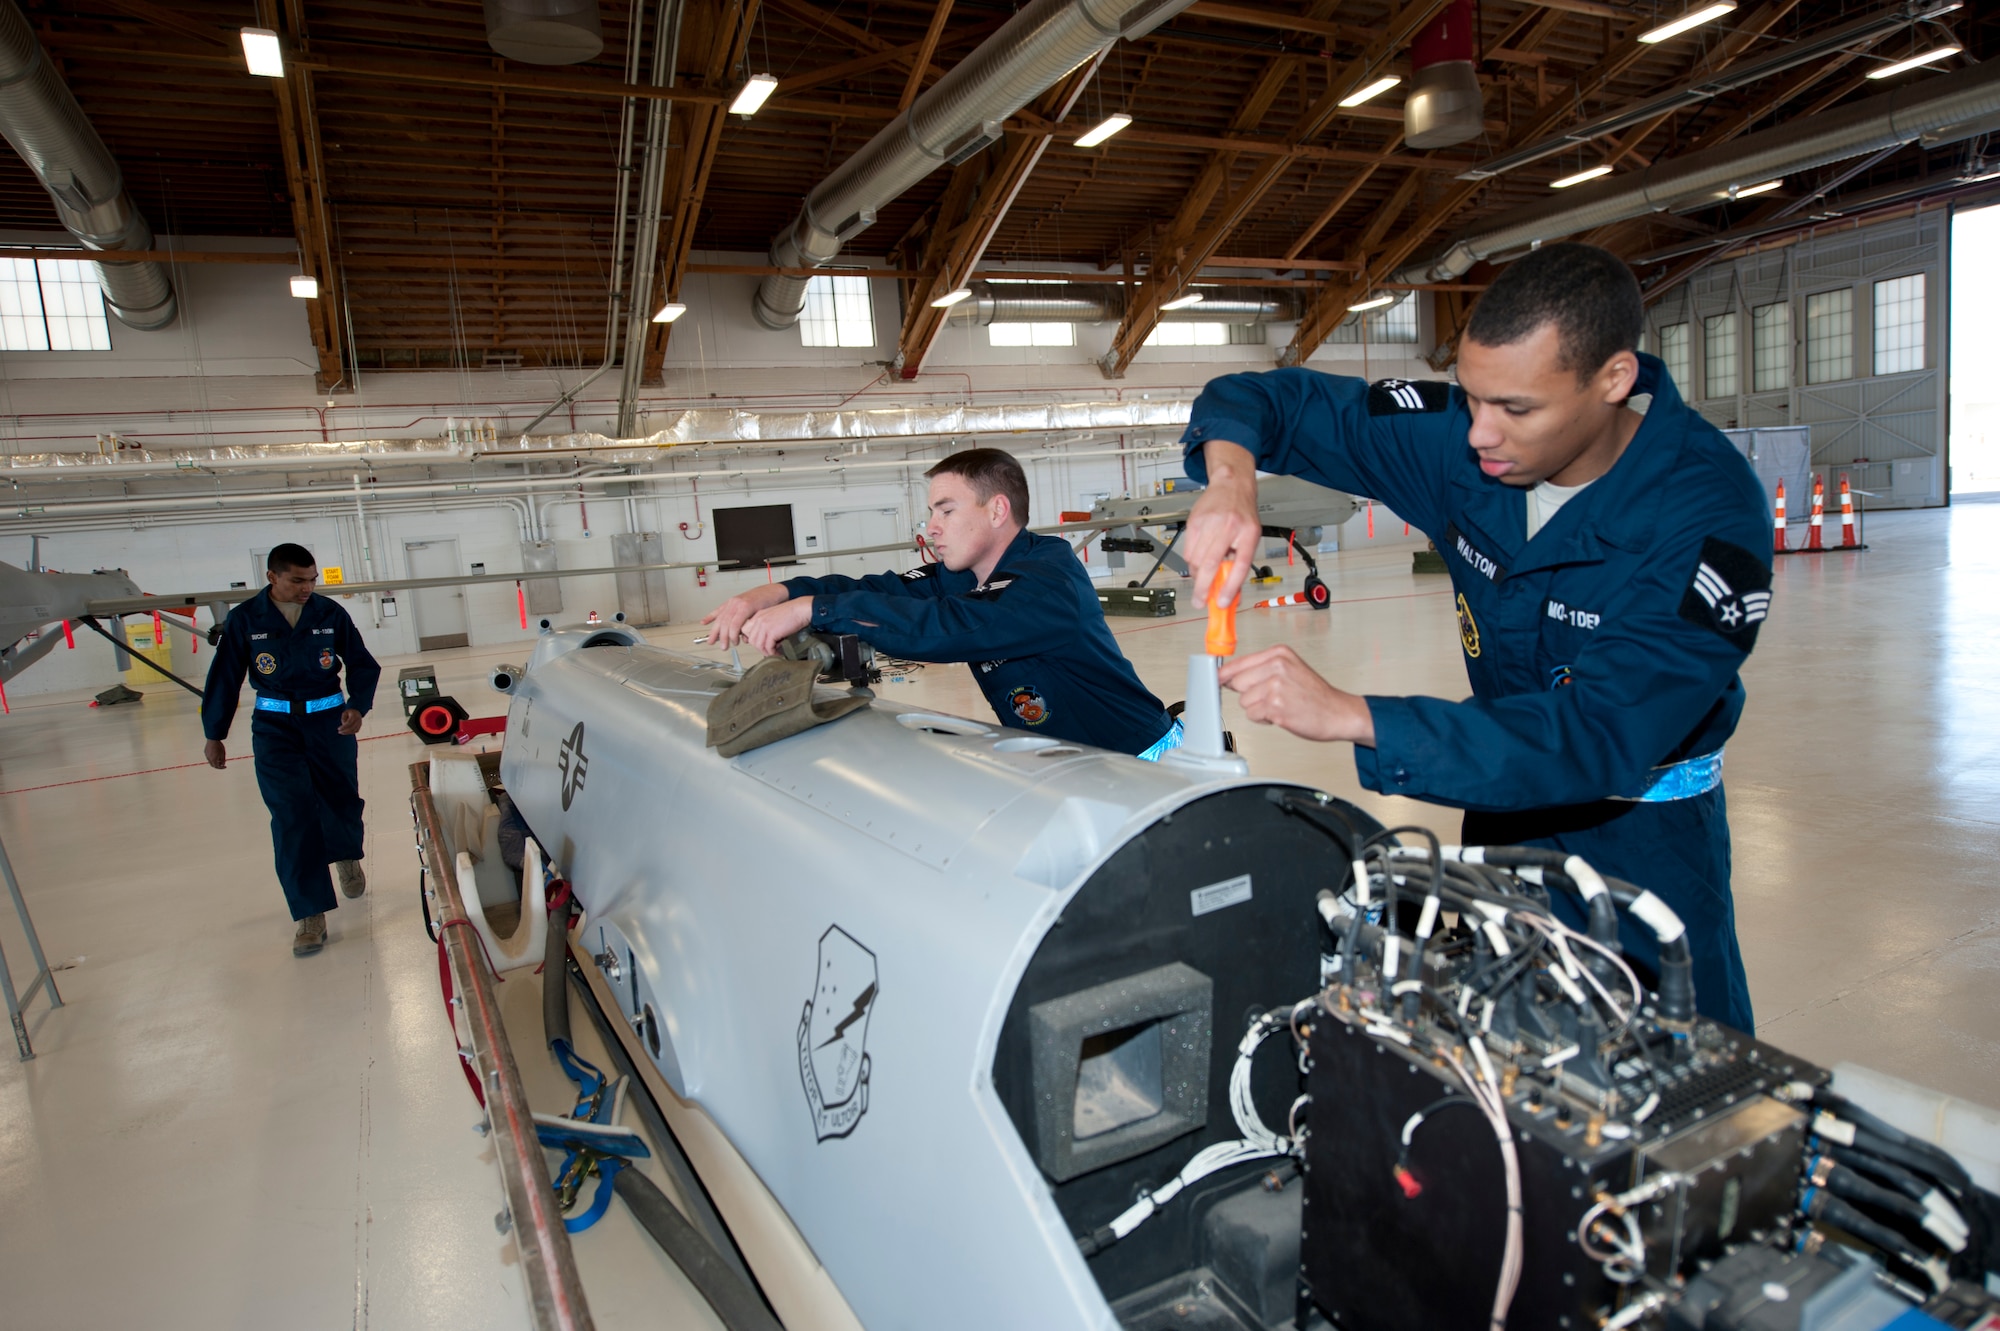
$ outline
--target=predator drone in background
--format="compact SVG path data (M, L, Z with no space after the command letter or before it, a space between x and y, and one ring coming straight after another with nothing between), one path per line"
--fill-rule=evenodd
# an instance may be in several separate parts
M710 709L740 678L730 666L648 646L622 624L545 632L526 665L496 673L511 705L495 780L474 783L474 803L503 799L531 848L525 880L478 880L486 907L532 902L559 876L581 905L571 953L675 1134L722 1144L701 1180L783 1325L1017 1331L1263 1331L1334 1326L1349 1331L1808 1331L1998 1327L1996 1201L1952 1154L1871 1114L1831 1072L1696 1015L1685 930L1662 901L1575 858L1533 849L1450 846L1297 783L1255 779L1232 754L1153 764L879 699L733 758L710 747ZM786 1262L810 1264L853 1316L835 1322L797 1296ZM1620 929L1644 929L1660 948L1657 974L1624 956ZM471 829L497 821L481 807L443 819ZM1567 898L1588 927L1564 925L1553 904Z

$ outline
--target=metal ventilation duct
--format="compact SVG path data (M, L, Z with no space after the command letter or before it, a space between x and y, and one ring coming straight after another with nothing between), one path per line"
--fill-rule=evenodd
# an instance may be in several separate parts
M1003 27L944 76L809 194L796 221L772 241L770 263L781 268L818 268L838 255L843 244L874 223L878 211L941 165L963 161L998 138L1004 120L1118 38L1141 36L1181 11L1192 0L1031 0ZM775 275L764 278L753 300L754 315L766 328L781 329L795 325L805 301L806 277Z
M484 0L484 13L489 47L506 58L539 65L566 65L586 62L600 54L604 46L597 0Z
M1452 242L1441 254L1398 270L1393 280L1401 282L1453 281L1481 261L1627 219L1718 200L1730 190L1919 140L1930 146L1955 142L2000 129L2000 61L1987 63L1929 78L1809 120L1796 121L1685 157L1665 159L1644 171L1609 177L1566 191L1558 198L1503 214Z
M151 228L125 192L120 168L49 61L15 0L0 0L0 131L47 189L64 226L89 250L150 250L155 242ZM97 262L98 280L109 309L123 324L138 330L156 330L172 324L178 308L166 267L156 262Z
M977 325L1040 322L1089 324L1115 322L1123 317L1126 301L1125 288L1110 284L1082 283L994 283L981 281L972 284L973 296L952 307L946 319L952 323ZM1162 313L1162 321L1224 323L1241 325L1293 321L1299 317L1298 302L1292 289L1236 288L1195 288L1205 297L1200 304Z
M1476 32L1472 0L1454 0L1418 36L1410 47L1414 76L1404 105L1405 145L1415 149L1443 148L1475 140L1483 133L1483 93L1476 73Z

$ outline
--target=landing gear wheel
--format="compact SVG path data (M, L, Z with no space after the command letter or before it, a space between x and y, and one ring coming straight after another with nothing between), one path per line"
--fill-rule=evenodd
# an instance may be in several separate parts
M1330 605L1330 591L1316 574L1307 576L1303 586L1304 593L1310 606L1317 610L1327 610Z
M1142 584L1136 580L1132 580L1127 583L1128 588L1133 589L1139 588Z
M1256 572L1258 579L1270 579L1273 575L1272 568L1268 565L1262 565L1257 568Z

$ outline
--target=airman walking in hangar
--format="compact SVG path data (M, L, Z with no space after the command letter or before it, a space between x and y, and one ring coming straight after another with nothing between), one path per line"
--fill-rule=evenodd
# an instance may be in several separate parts
M337 874L343 894L351 899L363 895L363 801L358 791L358 734L382 672L346 611L331 599L313 594L319 572L313 554L297 544L275 546L267 558L267 588L229 613L207 677L202 706L206 761L219 770L226 765L225 745L246 674L256 694L250 733L259 789L270 813L277 874L297 927L292 950L297 957L317 953L327 941L326 912L336 907L332 878Z

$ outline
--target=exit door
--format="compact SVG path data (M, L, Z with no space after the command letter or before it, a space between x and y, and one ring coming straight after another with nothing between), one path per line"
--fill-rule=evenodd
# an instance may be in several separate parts
M461 586L412 588L410 594L419 649L424 651L469 646L468 620ZM412 580L462 576L456 539L405 542L407 565Z
M835 551L901 543L907 546L910 538L904 527L900 510L892 507L879 507L823 513L826 549ZM828 572L855 577L908 567L908 554L896 551L882 551L877 553L835 557L827 560Z

